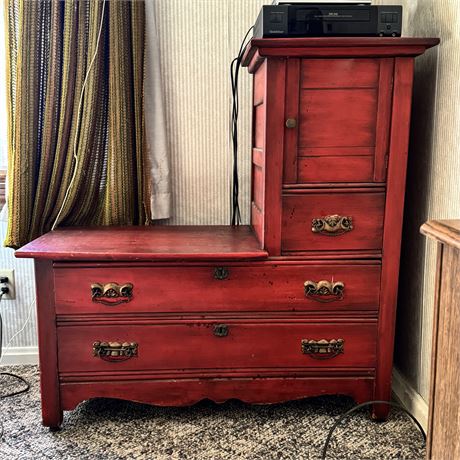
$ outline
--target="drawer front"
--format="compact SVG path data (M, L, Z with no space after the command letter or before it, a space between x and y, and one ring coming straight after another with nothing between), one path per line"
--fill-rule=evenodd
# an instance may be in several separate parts
M364 193L360 192L322 192L316 192L287 194L283 196L282 245L282 252L297 251L368 250L381 250L382 246L385 197L385 192Z
M376 340L377 334L376 321L313 323L303 321L265 322L261 319L252 321L231 320L223 324L205 321L184 322L173 324L136 324L132 322L128 325L71 325L58 327L58 339L59 369L61 373L76 372L141 370L230 369L258 368L353 367L374 367L376 359Z
M252 263L248 265L229 264L224 266L176 266L142 267L55 268L55 290L57 314L164 312L273 311L378 310L379 301L380 264L346 262L333 263L302 263ZM117 285L119 289L128 284L133 285L130 297L92 297L91 286L97 284L107 288L109 295L111 283ZM305 281L331 283L331 293L324 296L312 294L312 287L305 287ZM332 281L343 283L344 287L337 295L333 293Z

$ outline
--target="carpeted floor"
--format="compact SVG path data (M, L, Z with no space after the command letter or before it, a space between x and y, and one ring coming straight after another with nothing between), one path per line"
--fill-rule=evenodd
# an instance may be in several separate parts
M144 459L152 460L169 459L219 460L224 459L316 459L320 457L328 429L341 414L354 405L350 398L324 397L268 406L250 406L234 400L220 406L207 401L188 408L160 408L116 400L100 399L84 402L74 411L65 413L63 431L52 433L41 425L39 396L38 373L36 366L2 367L2 371L17 372L32 383L31 392L0 401L0 419L4 427L4 434L0 444L0 459L60 459L101 460ZM402 412L392 411L388 421L380 424L371 421L366 410L353 415L335 434L328 453L329 459L424 459L424 447L421 435L412 423ZM4 377L0 377L0 394L13 390Z

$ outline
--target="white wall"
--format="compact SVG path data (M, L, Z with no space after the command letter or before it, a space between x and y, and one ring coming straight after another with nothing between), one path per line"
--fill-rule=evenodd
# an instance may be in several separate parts
M169 137L171 142L173 189L173 217L170 224L228 224L230 220L230 196L231 154L229 133L231 98L229 72L230 61L236 56L243 37L256 18L261 5L271 1L251 0L155 0L157 24L161 53L161 63L164 76ZM240 135L241 153L240 172L243 219L246 223L249 218L250 128L250 87L251 79L246 70L242 69L240 78L241 86Z
M33 273L33 261L24 259L15 259L13 249L0 247L0 268L14 269L15 282L16 288L16 300L2 300L0 303L0 310L3 320L3 345L5 346L9 343L14 350L9 350L4 349L5 355L1 362L6 363L11 362L11 358L8 353L21 354L21 359L29 360L30 356L22 356L36 353L37 338L36 333L35 296L35 285ZM6 232L6 222L0 221L0 241L4 240ZM10 340L15 333L22 329L26 322L28 320L25 328L11 343Z

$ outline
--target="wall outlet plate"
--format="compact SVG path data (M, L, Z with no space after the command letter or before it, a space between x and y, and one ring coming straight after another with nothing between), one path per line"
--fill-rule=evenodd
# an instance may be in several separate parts
M1 269L0 267L0 278L3 277L7 277L8 279L8 283L4 283L0 284L0 288L1 287L5 286L9 288L9 292L3 295L2 300L14 300L15 298L15 285L14 270L12 269Z

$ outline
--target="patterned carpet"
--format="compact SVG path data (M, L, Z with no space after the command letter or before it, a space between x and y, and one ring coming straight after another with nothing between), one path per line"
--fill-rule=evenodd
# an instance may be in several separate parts
M42 460L47 459L109 460L140 459L156 460L167 459L219 460L258 459L316 459L320 457L328 429L341 414L354 405L350 399L338 397L323 397L269 406L250 406L234 400L220 406L207 401L188 408L162 408L109 399L90 400L79 405L75 411L65 413L64 430L53 433L41 425L40 416L38 374L36 366L2 367L2 371L19 373L32 383L31 392L0 401L0 419L4 427L4 434L0 444L0 459ZM392 411L388 421L380 424L371 422L367 410L355 414L337 430L328 452L328 459L424 459L423 440L416 428L402 412ZM4 394L14 388L0 376L0 393Z

